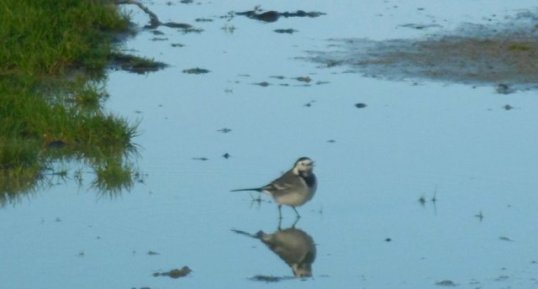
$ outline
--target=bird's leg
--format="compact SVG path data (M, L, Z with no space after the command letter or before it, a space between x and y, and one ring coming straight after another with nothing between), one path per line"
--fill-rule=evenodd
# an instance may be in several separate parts
M291 227L291 228L295 228L296 224L299 222L300 218L301 217L296 217L296 218L292 226Z
M279 223L282 219L281 208L282 207L279 203L278 207L279 215Z
M261 198L261 194L257 194L259 195L256 197L254 197L249 191L249 194L251 198L251 203L250 205L251 207L254 206L255 203L259 209L261 207L261 203L262 199Z
M298 212L295 207L296 206L292 206L292 207L296 214L296 218L299 219L301 218L300 214Z

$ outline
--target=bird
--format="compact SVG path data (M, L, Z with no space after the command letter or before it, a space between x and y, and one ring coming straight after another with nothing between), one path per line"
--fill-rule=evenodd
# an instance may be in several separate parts
M279 219L282 219L281 207L284 205L290 206L295 212L297 218L301 217L296 208L297 206L301 206L313 197L317 188L317 180L315 174L313 173L314 161L307 157L300 157L296 161L291 169L278 178L266 185L261 187L238 189L232 190L232 192L243 191L251 191L264 192L270 195L278 205L279 215Z

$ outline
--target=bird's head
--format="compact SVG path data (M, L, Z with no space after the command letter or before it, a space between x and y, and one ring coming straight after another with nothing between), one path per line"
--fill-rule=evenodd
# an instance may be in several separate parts
M295 163L293 169L294 173L298 175L302 175L306 174L306 175L310 174L313 170L314 165L314 161L307 157L300 157Z

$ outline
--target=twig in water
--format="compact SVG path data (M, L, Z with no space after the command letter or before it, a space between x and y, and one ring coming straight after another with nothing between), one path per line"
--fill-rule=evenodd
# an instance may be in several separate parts
M138 6L140 9L148 15L150 19L150 23L149 28L155 28L162 24L162 23L158 18L156 14L151 11L151 10L141 3L137 1L133 0L116 0L116 4L118 5L125 4L129 4Z

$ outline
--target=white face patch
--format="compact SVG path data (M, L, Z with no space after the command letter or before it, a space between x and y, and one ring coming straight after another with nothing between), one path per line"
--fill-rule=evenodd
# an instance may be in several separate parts
M313 167L313 161L309 159L305 159L298 162L297 163L295 167L296 171L299 172L308 172L312 171Z

